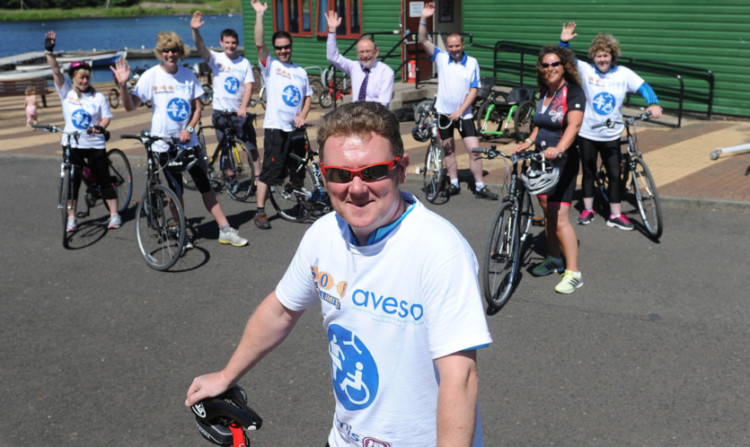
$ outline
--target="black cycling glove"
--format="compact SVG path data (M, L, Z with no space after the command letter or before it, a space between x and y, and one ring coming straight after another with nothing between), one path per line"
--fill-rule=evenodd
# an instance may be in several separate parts
M50 37L45 37L45 41L44 44L45 50L50 52L54 51L55 41L55 39Z

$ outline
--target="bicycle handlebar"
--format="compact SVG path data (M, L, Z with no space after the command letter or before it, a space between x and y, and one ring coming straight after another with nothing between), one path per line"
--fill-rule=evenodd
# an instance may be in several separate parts
M591 129L595 129L603 127L612 128L617 125L624 124L628 126L633 125L637 121L643 121L647 120L653 115L648 111L633 117L629 118L623 122L619 121L614 121L608 118L606 121L593 125Z
M493 148L475 148L471 149L471 152L478 153L486 155L488 159L493 159L499 156L511 160L512 164L527 160L539 162L544 162L545 158L543 152L529 151L523 151L509 155L492 147ZM567 157L566 153L561 153L556 157L559 160Z

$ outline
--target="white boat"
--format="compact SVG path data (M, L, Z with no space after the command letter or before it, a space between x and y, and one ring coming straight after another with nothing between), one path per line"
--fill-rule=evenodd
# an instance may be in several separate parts
M109 51L85 51L65 52L58 56L57 59L59 63L70 62L80 60L84 60L89 61L92 66L97 67L107 67L115 64L116 60L127 57L127 50L113 51Z
M31 79L44 78L52 78L53 74L51 68L47 67L47 68L31 71L8 70L4 71L0 71L0 81L11 81Z

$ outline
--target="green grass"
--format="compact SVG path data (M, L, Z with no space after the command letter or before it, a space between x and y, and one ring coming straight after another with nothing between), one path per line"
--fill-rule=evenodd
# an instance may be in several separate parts
M12 10L0 9L0 21L29 21L99 17L128 17L151 16L186 15L191 14L195 10L200 8L204 14L212 14L239 13L241 9L240 0L210 0L184 8L165 7L161 8L144 8L140 6L126 7L114 7L107 9L102 7L96 8L76 8L68 10L54 9ZM158 2L171 3L171 0L150 0L154 3ZM206 4L210 5L210 8L202 8Z

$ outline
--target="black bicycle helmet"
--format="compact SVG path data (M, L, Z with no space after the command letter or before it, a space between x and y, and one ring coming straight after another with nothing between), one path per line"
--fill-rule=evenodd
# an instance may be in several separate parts
M204 438L213 443L220 446L233 446L233 436L232 429L256 430L261 428L262 420L252 409L247 406L247 396L243 388L236 385L215 398L207 398L193 405L191 409L194 414L199 431ZM250 443L246 440L246 446Z
M542 162L532 162L530 166L523 172L521 176L525 186L531 195L544 194L554 188L559 181L560 171L560 167L553 167L550 163Z

